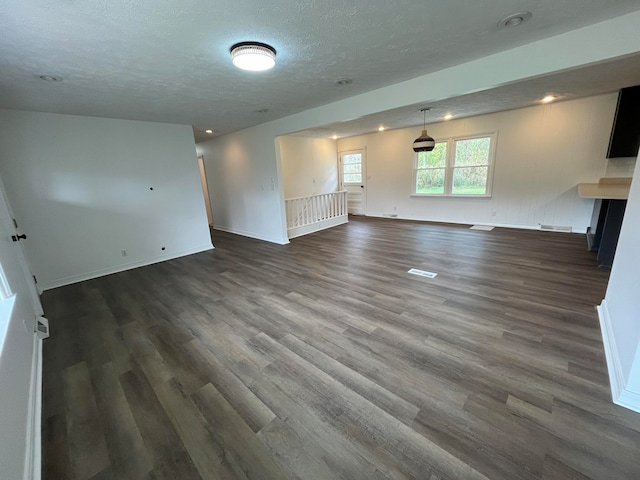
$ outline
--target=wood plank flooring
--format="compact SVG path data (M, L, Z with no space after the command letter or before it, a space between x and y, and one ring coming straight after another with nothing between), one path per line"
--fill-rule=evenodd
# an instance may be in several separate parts
M608 274L600 270L582 235L503 229L475 231L462 226L352 217L348 224L294 240L290 245L280 246L216 231L212 234L216 250L48 291L42 296L52 335L44 344L43 478L47 480L162 479L424 479L428 480L461 479L640 479L640 415L612 404L595 306L604 296ZM434 280L407 274L411 267L439 273Z

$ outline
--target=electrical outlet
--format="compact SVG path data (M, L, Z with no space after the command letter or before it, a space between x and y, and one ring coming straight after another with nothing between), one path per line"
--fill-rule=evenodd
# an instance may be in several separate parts
M122 257L126 257L127 255L127 250L123 249L122 248L121 253Z

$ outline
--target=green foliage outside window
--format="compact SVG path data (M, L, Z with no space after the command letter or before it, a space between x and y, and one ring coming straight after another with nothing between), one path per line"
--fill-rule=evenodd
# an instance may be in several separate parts
M359 153L357 154L347 154L342 156L343 166L343 183L362 183L362 157Z
M447 167L447 147L449 142L437 142L433 151L429 152L421 152L417 153L416 184L415 194L444 194L447 188L446 184L450 185L450 193L454 195L483 195L487 193L491 146L492 137L486 137L456 140L451 143L454 154L449 167Z
M464 194L481 195L486 194L490 146L491 141L490 137L476 138L455 141L455 155L452 188L452 194Z
M418 169L416 177L416 193L427 194L443 194L445 186L445 173L447 150L447 146L446 142L438 142L432 151L428 152L418 152Z

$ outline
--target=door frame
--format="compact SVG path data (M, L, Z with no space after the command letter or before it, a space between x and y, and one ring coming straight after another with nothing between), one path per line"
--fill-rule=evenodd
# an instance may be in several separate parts
M212 209L209 192L208 181L206 174L206 168L203 155L197 155L199 171L202 186L205 204L206 211L208 219L209 226L213 228L213 216Z
M360 153L362 160L362 182L361 182L363 193L362 192L363 216L367 216L367 169L366 146L362 147L338 151L339 188L341 190L345 190L342 156L355 153Z

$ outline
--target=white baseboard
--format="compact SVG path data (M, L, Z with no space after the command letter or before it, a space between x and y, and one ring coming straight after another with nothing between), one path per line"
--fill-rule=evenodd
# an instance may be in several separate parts
M624 375L621 362L618 351L606 301L603 299L602 303L597 308L603 340L606 360L609 377L613 403L640 413L640 394L626 389L627 382Z
M49 281L38 283L39 288L43 291L95 278L161 262L185 256L210 250L214 248L211 243L205 245L175 252L168 253L163 255L118 265L81 274L66 277Z
M615 339L613 332L606 301L603 299L602 304L596 307L600 323L606 359L612 394L612 398L614 402L619 398L620 394L624 389L625 381Z
M337 217L313 223L308 225L297 227L293 227L288 229L288 233L289 239L292 239L301 236L319 231L343 224L348 223L348 215Z
M389 218L406 220L439 223L445 223L459 225L477 225L490 226L502 228L507 228L531 230L541 230L540 225L531 225L515 224L491 222L456 221L447 219L442 219L428 218L413 216L404 216L398 215L392 218L390 214L378 213L373 213L367 212L365 216L380 218ZM572 227L572 233L586 234L586 228ZM558 232L561 233L568 233L566 232Z
M34 333L34 341L31 374L31 381L29 401L29 408L27 420L26 445L24 473L24 480L40 480L41 476L41 426L42 404L42 340Z
M277 244L284 245L289 243L288 239L276 238L269 237L258 234L251 232L229 227L217 225L214 225L214 230L218 230L250 238L252 238Z
M640 413L640 394L628 390L624 390L620 395L615 403L623 407L627 408L636 412Z

